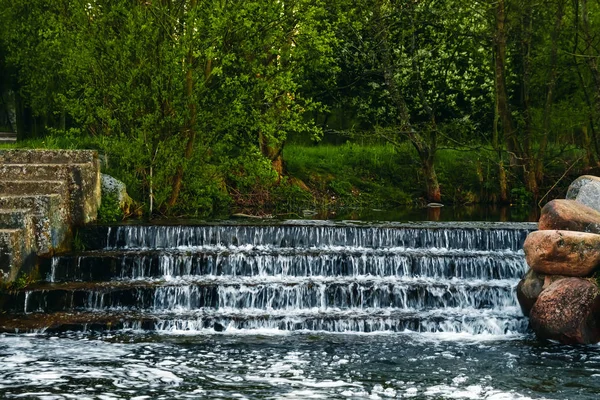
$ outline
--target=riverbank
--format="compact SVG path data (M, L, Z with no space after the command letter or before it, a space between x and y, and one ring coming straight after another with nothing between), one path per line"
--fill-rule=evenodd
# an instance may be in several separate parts
M152 204L154 217L226 218L237 213L257 216L298 217L369 219L381 218L442 220L469 219L520 221L535 220L536 216L530 210L537 209L532 196L516 179L510 179L510 209L499 206L497 166L493 160L482 156L486 151L466 149L442 149L438 151L436 166L442 192L442 203L458 211L427 211L424 189L424 179L419 172L417 155L409 142L399 147L383 144L363 144L348 142L342 145L322 144L289 144L283 150L282 176L278 176L269 163L258 155L243 154L230 158L221 158L214 154L205 160L192 160L187 167L179 201L171 207L168 203L170 183L169 176L155 175L152 183L143 177L150 173L128 153L127 145L117 139L109 141L90 137L49 136L43 139L7 144L0 144L0 148L86 148L99 150L103 171L126 183L128 192L139 205L134 211L148 216L150 209L150 193L153 198ZM563 196L570 181L578 176L584 165L578 164L564 176L564 165L578 160L581 150L574 148L563 152L561 160L548 163L545 184L539 189L548 199ZM396 217L385 217L391 213Z

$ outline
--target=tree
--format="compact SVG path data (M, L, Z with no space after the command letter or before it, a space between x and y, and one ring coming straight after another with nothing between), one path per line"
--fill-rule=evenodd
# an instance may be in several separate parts
M435 170L435 157L439 144L470 138L477 126L478 113L487 107L491 93L491 86L483 72L488 68L482 60L481 46L478 40L484 16L473 14L468 5L461 2L447 2L431 1L416 3L403 3L380 0L372 0L346 5L347 21L341 29L342 47L339 51L341 70L340 85L349 101L366 123L376 125L375 133L398 147L407 139L415 149L425 183L425 196L428 201L441 201L441 190Z

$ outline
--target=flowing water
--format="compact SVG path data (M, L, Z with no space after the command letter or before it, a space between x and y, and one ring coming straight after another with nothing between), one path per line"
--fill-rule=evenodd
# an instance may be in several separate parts
M45 282L0 297L5 312L0 318L0 394L5 397L70 398L378 398L384 397L498 399L587 399L600 390L600 347L566 347L536 342L527 329L527 322L516 301L515 287L527 268L521 247L528 232L535 228L535 224L454 223L374 224L289 221L265 226L244 224L94 227L79 233L87 250L52 258L40 266Z

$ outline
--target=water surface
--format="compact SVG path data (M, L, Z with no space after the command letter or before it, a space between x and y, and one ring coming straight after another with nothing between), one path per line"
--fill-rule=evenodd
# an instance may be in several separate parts
M92 398L258 398L265 399L288 398L336 398L499 399L594 399L600 391L600 346L572 347L538 343L526 335L496 337L407 333L370 335L360 334L295 333L286 334L230 332L223 334L165 335L130 333L94 335L69 333L61 335L0 335L0 396L7 398L79 399Z

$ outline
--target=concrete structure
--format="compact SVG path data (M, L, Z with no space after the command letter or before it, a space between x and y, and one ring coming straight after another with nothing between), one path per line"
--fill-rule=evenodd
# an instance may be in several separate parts
M69 248L73 227L95 221L100 204L101 192L100 167L97 153L93 151L39 150L0 150L0 278L6 282L16 279L21 269L28 270L34 266L37 256L47 256Z
M17 140L17 133L9 132L0 132L0 143L15 143Z

